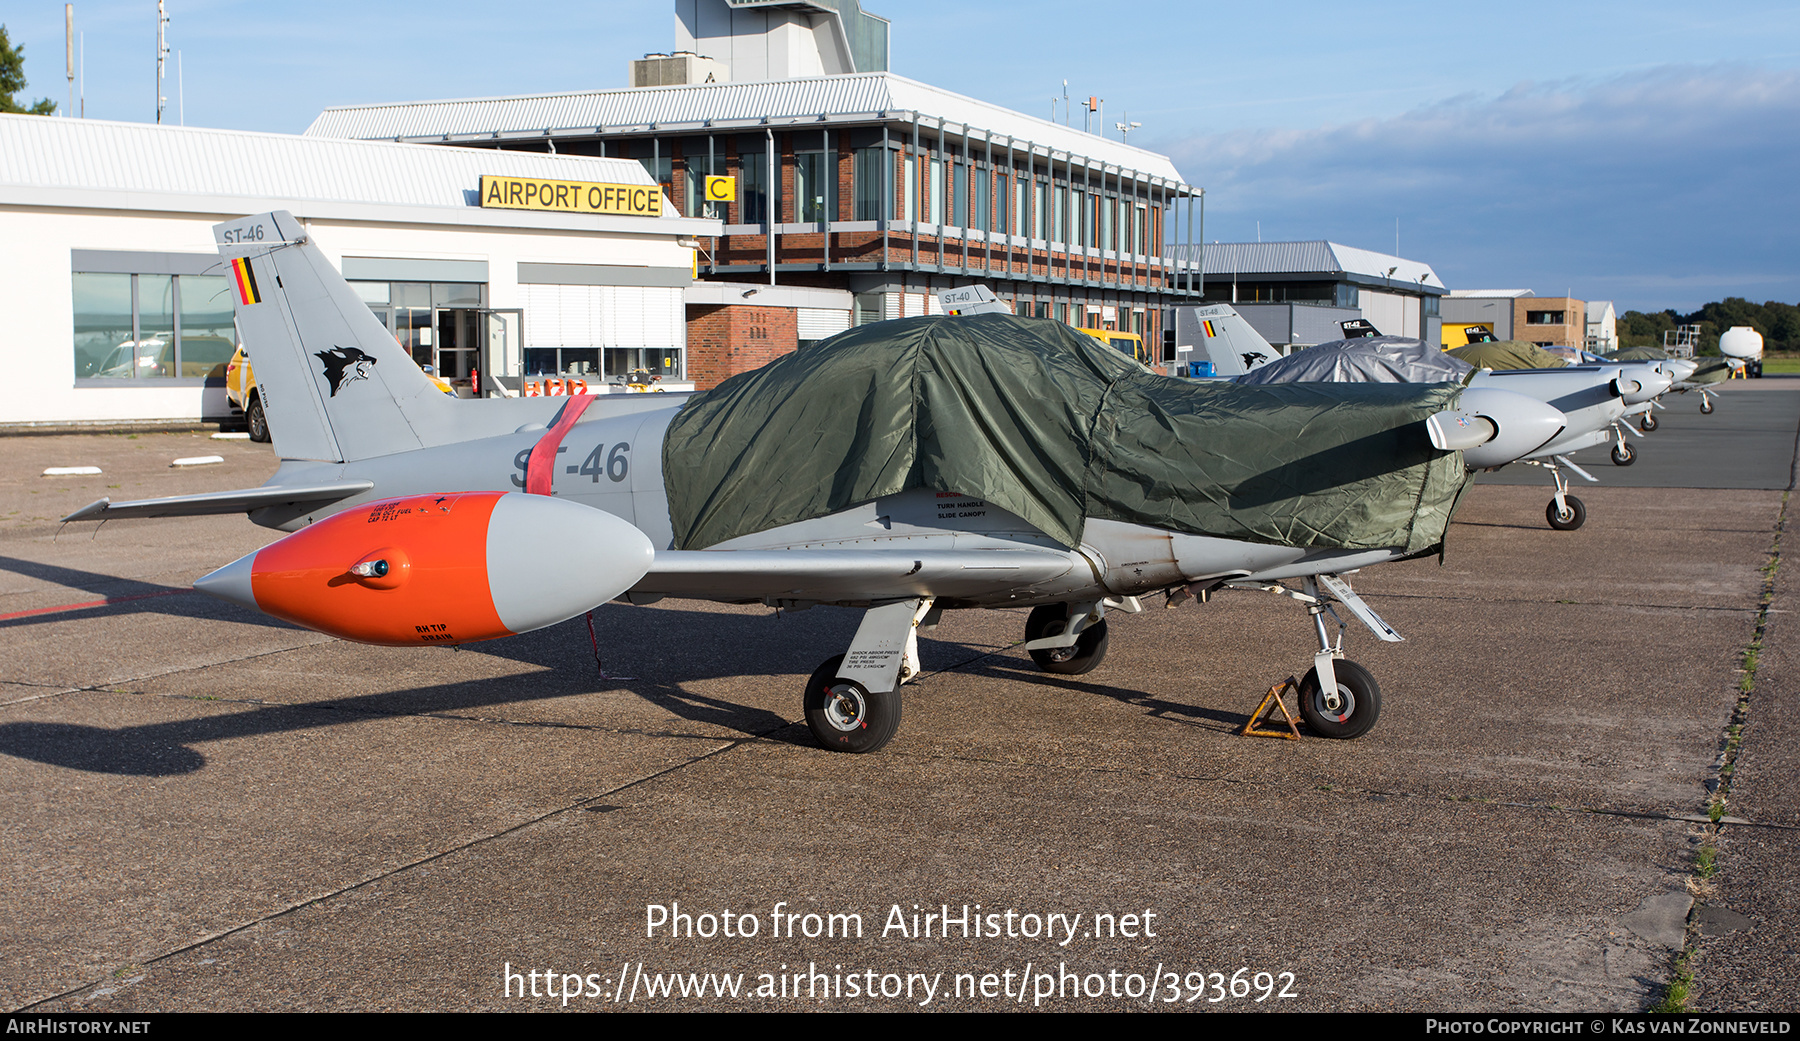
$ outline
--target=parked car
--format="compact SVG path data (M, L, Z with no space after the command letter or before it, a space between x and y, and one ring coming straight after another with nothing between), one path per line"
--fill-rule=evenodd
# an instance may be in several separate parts
M230 405L243 413L252 442L270 442L270 435L265 413L256 386L254 372L247 354L240 345L233 355L225 370L227 395ZM427 370L426 375L440 391L453 397L457 396L452 386Z

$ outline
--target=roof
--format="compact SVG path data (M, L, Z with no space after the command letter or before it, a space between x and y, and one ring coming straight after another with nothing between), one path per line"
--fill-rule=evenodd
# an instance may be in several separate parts
M661 131L670 132L826 125L836 122L910 121L917 113L929 128L942 119L955 131L966 125L980 139L991 135L996 143L1035 144L1040 152L1047 148L1175 183L1184 183L1169 157L884 72L775 80L632 88L518 96L408 102L328 108L304 131L307 137L446 142Z
M1176 265L1185 265L1190 254L1202 254L1205 275L1228 275L1337 276L1360 284L1389 285L1397 289L1411 288L1441 295L1446 287L1427 263L1351 247L1323 240L1289 242L1178 244L1169 247Z
M1499 289L1487 290L1466 290L1452 291L1448 295L1453 298L1509 298L1513 299L1533 297L1535 292L1530 289Z
M578 218L580 228L598 228L601 222L635 221L622 227L643 231L645 219L481 209L476 198L482 174L647 185L655 183L637 161L303 137L292 135L0 113L0 199L12 202L224 213L290 208L323 217L319 207L416 208L456 213L452 221L559 228ZM686 220L666 204L656 233L708 233L699 228L717 222ZM95 192L109 197L96 204Z

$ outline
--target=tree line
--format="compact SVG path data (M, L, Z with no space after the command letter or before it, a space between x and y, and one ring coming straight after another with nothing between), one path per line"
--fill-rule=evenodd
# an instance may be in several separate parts
M1698 353L1717 354L1719 335L1733 326L1750 326L1763 336L1766 351L1800 351L1800 306L1773 301L1757 304L1738 297L1729 297L1722 301L1709 303L1695 312L1683 315L1671 309L1652 313L1626 311L1617 320L1616 327L1620 346L1660 346L1663 342L1663 333L1680 325L1701 325Z

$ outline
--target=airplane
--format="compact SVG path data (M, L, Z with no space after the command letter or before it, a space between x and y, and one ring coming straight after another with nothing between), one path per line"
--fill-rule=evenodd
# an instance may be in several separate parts
M1571 452L1619 439L1614 449L1614 461L1634 459L1620 426L1629 412L1648 409L1652 400L1669 389L1673 377L1649 364L1613 362L1552 369L1475 370L1463 378L1470 392L1486 389L1511 391L1550 405L1563 416L1563 429L1514 461L1547 469L1556 489L1546 508L1546 521L1554 530L1574 530L1586 523L1585 503L1568 493L1567 469L1594 483L1599 480L1568 458ZM1357 320L1354 329L1346 322L1345 331L1356 335L1294 353L1269 367L1278 373L1287 368L1292 380L1308 368L1307 354L1320 350L1372 351L1389 344L1419 344L1413 338L1383 337L1367 321ZM1237 344L1262 337L1228 305L1214 305L1209 320L1214 328ZM1344 370L1347 377L1357 379L1393 378L1393 365L1369 365ZM1280 378L1260 370L1255 379ZM1453 355L1444 356L1450 361L1461 361Z
M919 675L918 634L955 608L1029 608L1024 647L1041 670L1083 675L1105 658L1109 609L1136 613L1151 594L1203 602L1220 589L1257 589L1304 605L1318 643L1300 690L1300 712L1314 734L1343 739L1364 735L1379 719L1381 690L1370 672L1344 657L1341 606L1385 642L1402 638L1351 589L1348 573L1437 550L1467 478L1463 455L1514 451L1537 417L1460 406L1458 388L1442 386L1238 387L1157 377L1098 341L1052 321L990 313L905 319L856 328L697 394L449 399L429 384L290 213L278 211L221 222L214 234L233 281L238 328L256 360L279 469L262 487L129 502L95 501L64 520L235 513L291 534L196 581L200 591L339 638L396 646L458 645L554 625L615 599L642 605L670 596L801 610L823 604L865 609L848 650L822 663L802 691L806 724L823 748L865 754L886 745L901 723L901 684Z
M1259 334L1228 304L1214 304L1190 308L1184 307L1177 310L1177 342L1182 343L1198 340L1211 361L1215 378L1230 379L1282 357L1282 353Z
M1727 366L1707 365L1708 373L1696 376L1702 365L1692 358L1675 358L1658 348L1627 348L1607 354L1598 354L1579 348L1554 347L1541 350L1532 345L1531 350L1541 355L1548 354L1559 360L1559 365L1605 365L1622 364L1638 366L1635 371L1653 371L1669 377L1672 385L1666 393L1685 393L1697 390L1702 394L1701 413L1711 413L1714 406L1706 386L1721 379L1730 371ZM1630 407L1620 424L1619 441L1612 452L1615 465L1630 465L1634 461L1634 453L1624 439L1623 425L1632 417L1638 417L1641 433L1651 433L1660 425L1652 409L1665 408L1659 396ZM1503 343L1484 325L1472 325L1463 330L1469 347L1485 343ZM1453 348L1449 353L1459 357L1463 352ZM1505 366L1491 365L1497 370Z

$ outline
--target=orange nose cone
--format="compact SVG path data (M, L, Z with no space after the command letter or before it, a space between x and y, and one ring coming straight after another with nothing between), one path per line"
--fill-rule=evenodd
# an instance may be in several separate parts
M511 635L497 613L490 590L487 555L489 521L501 492L478 492L389 499L352 508L295 533L257 552L250 574L255 605L270 615L349 640L388 645L454 644Z

